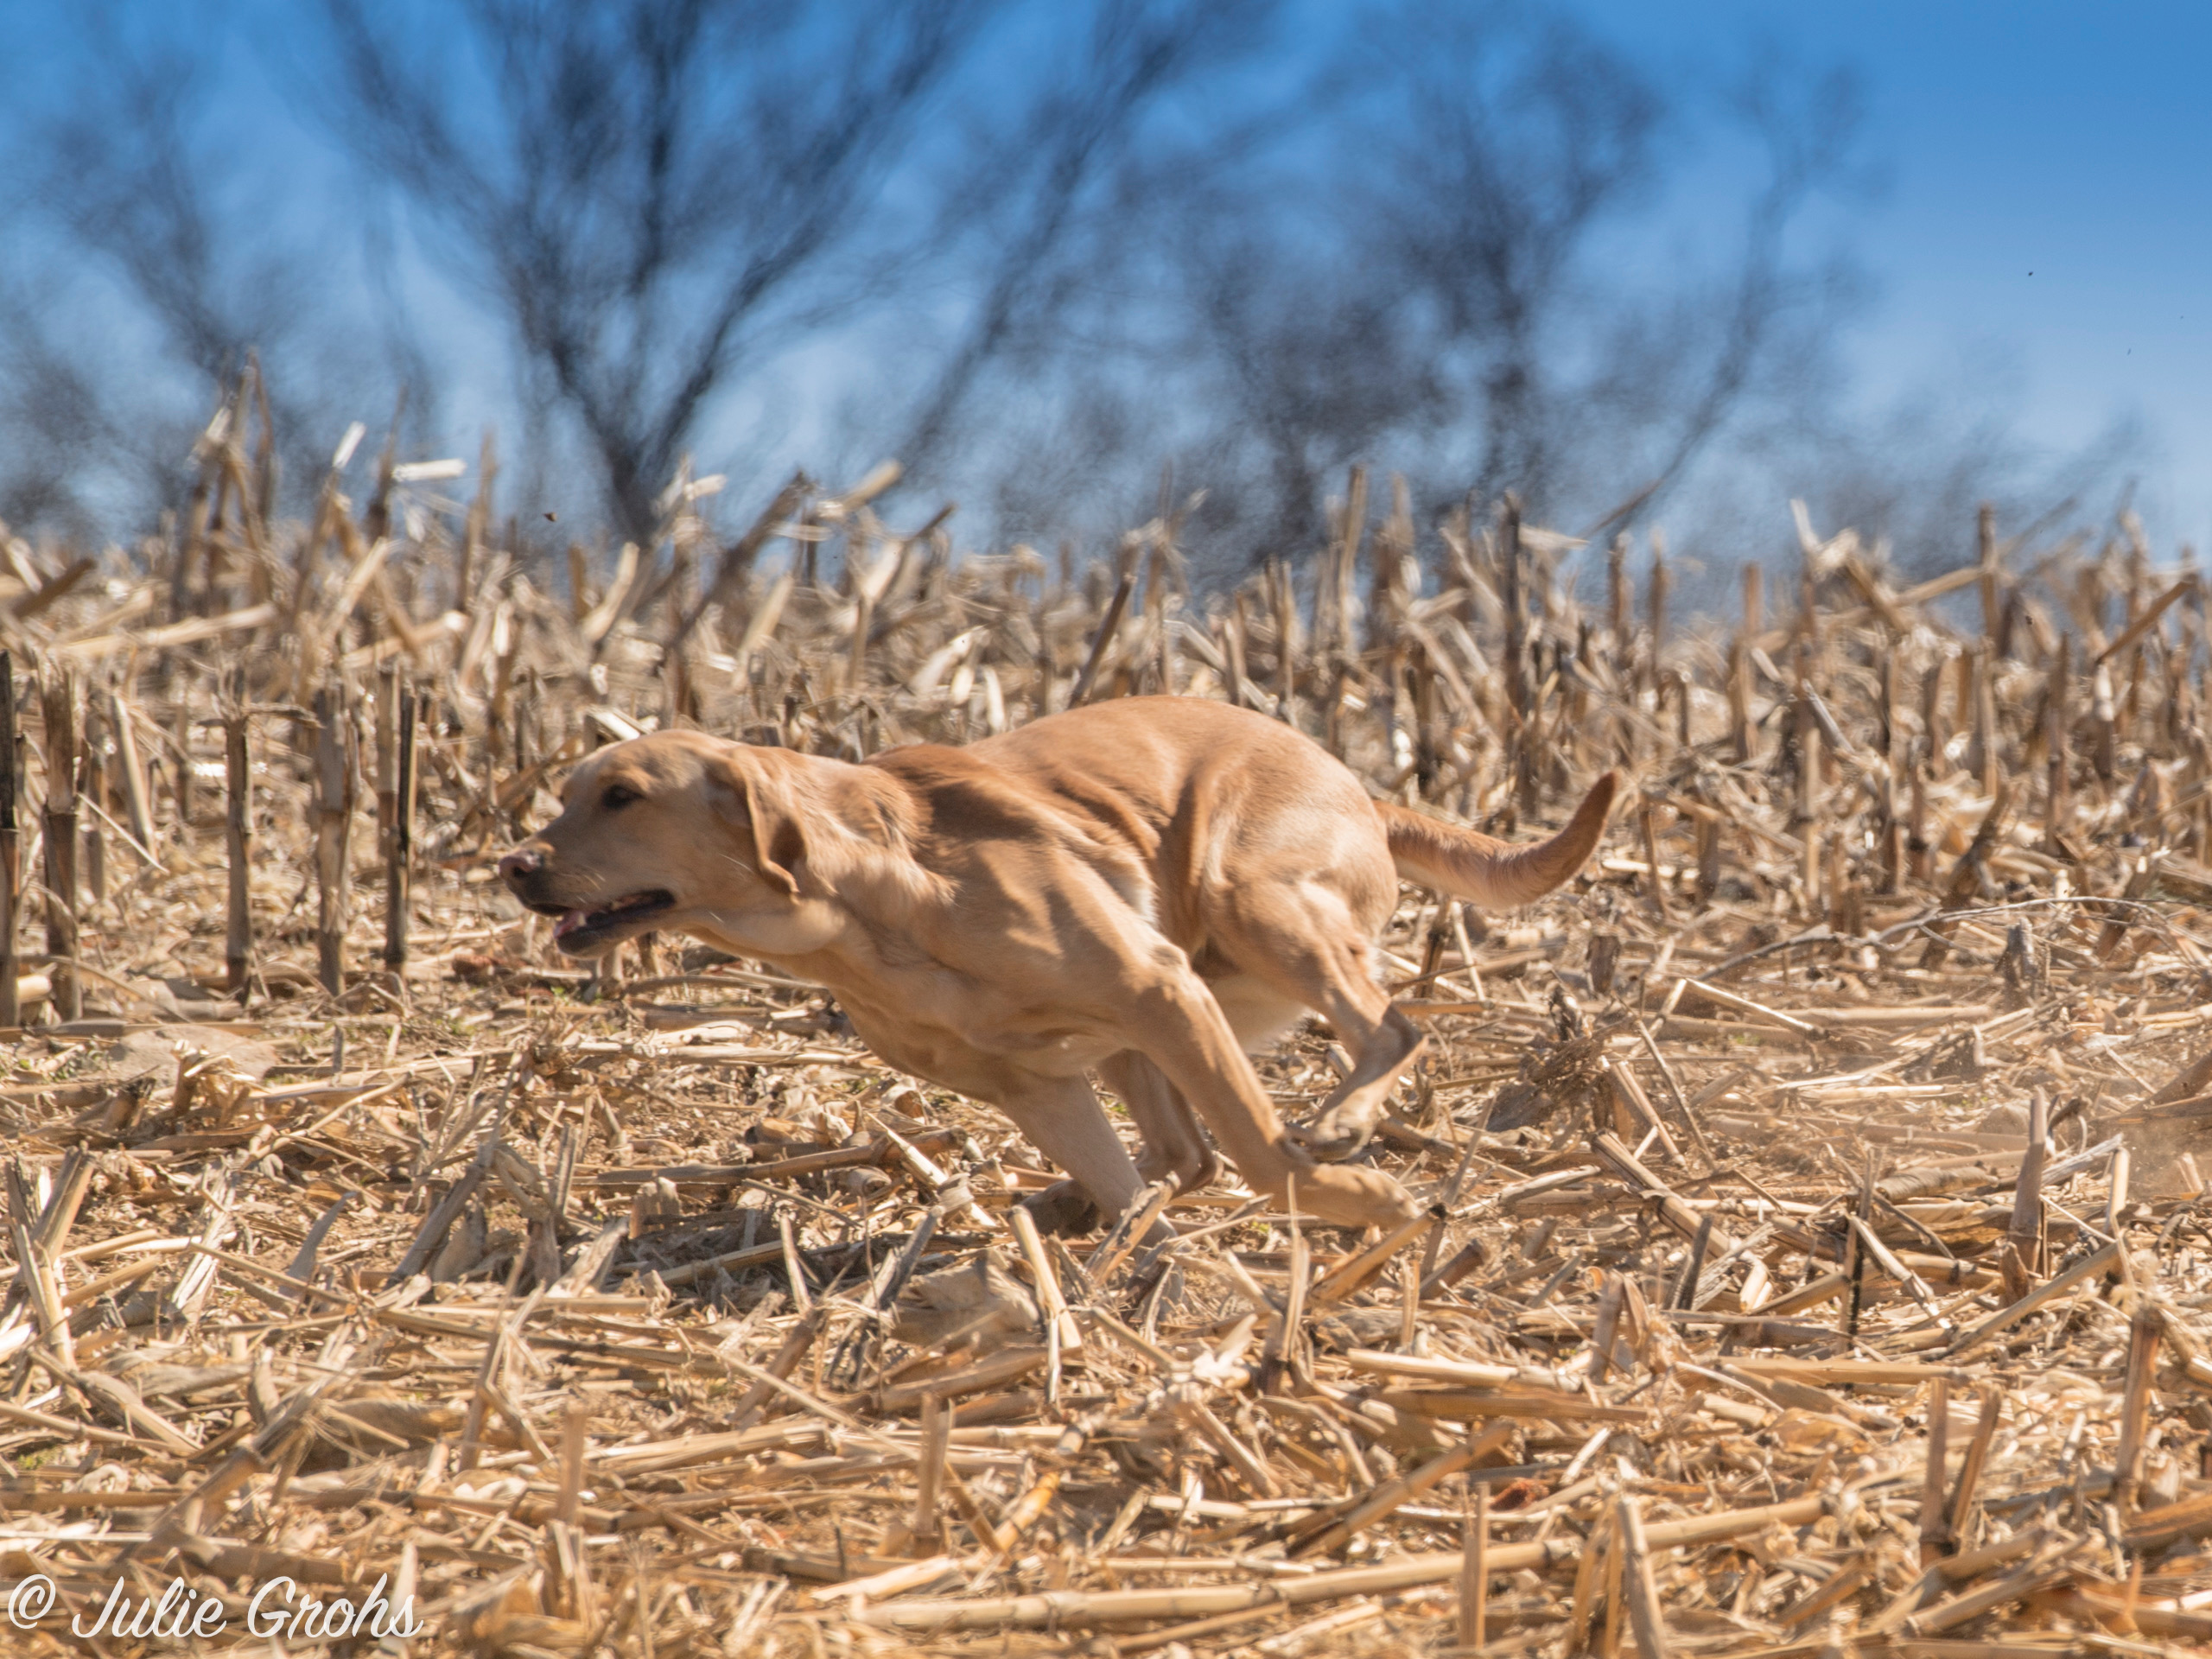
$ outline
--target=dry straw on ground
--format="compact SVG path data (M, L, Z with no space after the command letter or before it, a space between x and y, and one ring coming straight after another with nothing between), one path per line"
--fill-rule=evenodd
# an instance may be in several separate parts
M19 874L6 1112L10 1287L0 1321L5 1580L48 1574L62 1599L11 1651L60 1651L118 1579L244 1602L280 1575L322 1595L411 1594L428 1629L413 1650L548 1655L1436 1652L2010 1655L2181 1650L2212 1641L2212 1285L2194 1136L2212 1115L2203 593L2132 536L2030 554L1984 518L1978 561L1909 588L1859 538L1805 524L1798 584L1713 627L1668 626L1663 569L1613 560L1605 604L1582 605L1554 575L1569 544L1501 514L1450 524L1425 579L1402 494L1371 512L1357 475L1310 578L1273 569L1217 602L1184 591L1173 506L1080 575L1027 552L954 560L944 523L894 534L868 508L888 471L839 496L796 480L734 544L704 536L685 480L667 498L675 564L519 569L480 462L469 505L433 493L459 469L378 465L361 502L327 488L311 527L272 527L264 420L249 384L206 436L193 511L167 540L97 568L10 547L0 603L24 766L0 839ZM1228 1186L1162 1200L1183 1236L1149 1249L1136 1213L1100 1237L1040 1241L1009 1201L1051 1179L995 1113L889 1073L809 988L664 939L596 978L563 961L491 880L491 861L569 762L600 742L671 720L836 754L979 734L1083 700L1158 690L1235 698L1298 723L1396 797L1532 832L1608 764L1641 783L1585 877L1523 916L1481 917L1410 892L1389 943L1393 973L1433 1040L1378 1154L1436 1216L1376 1242L1303 1224ZM1294 1116L1326 1093L1334 1056L1315 1029L1263 1065Z

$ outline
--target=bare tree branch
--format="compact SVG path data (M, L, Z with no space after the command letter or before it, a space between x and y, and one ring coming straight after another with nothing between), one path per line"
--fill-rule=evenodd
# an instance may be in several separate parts
M359 157L398 188L439 233L435 246L505 308L524 356L543 366L561 403L581 423L601 466L610 511L627 536L651 538L655 503L711 398L728 384L782 302L804 286L818 310L824 285L862 280L834 268L837 256L878 210L882 190L934 96L995 10L995 0L945 0L926 6L868 0L832 13L774 0L638 0L615 7L580 7L548 0L466 0L459 10L485 67L485 100L470 99L442 68L448 44L416 54L385 9L355 0L324 0L340 67L330 106L335 129Z
M979 181L988 193L1020 203L1013 226L1002 229L991 215L997 249L964 333L926 391L899 453L916 467L929 466L950 435L953 422L986 368L1019 331L1035 328L1058 313L1068 278L1054 260L1069 239L1086 192L1126 159L1148 109L1183 83L1234 61L1255 49L1274 9L1274 0L1103 0L1092 17L1085 54L1014 135L1000 165L988 169ZM1117 204L1117 222L1132 211L1127 198Z

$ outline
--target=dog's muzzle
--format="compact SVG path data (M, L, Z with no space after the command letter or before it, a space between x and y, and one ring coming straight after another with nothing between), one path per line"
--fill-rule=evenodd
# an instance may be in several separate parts
M541 871L545 864L543 852L525 846L509 851L499 861L497 868L501 877L512 885Z

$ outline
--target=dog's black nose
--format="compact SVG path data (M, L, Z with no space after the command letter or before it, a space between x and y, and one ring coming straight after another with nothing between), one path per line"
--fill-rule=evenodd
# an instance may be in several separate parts
M500 859L498 868L500 876L511 881L536 874L543 868L543 857L541 852L529 848L522 848L509 852Z

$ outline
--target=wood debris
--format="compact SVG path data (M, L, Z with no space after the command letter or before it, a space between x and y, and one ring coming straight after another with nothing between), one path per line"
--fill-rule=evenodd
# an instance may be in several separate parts
M418 1654L1252 1653L2129 1655L2212 1644L2212 1212L2196 1160L2212 1119L2212 824L2202 592L2132 538L2031 563L1991 536L1959 581L1895 582L1852 533L1806 538L1800 608L1654 637L1621 550L1602 611L1561 586L1562 538L1460 515L1418 588L1405 509L1375 540L1349 509L1309 579L1281 564L1210 599L1185 588L1173 514L1135 531L1116 565L1058 573L1029 552L955 559L942 515L912 537L800 480L725 554L672 494L670 561L628 553L607 577L478 545L384 469L367 541L335 483L314 527L261 522L244 386L208 441L192 522L89 582L23 548L0 583L1 683L25 763L0 789L7 1008L0 1580L51 1579L59 1599L9 1650L60 1653L118 1585L184 1581L238 1617L267 1581L413 1598ZM1153 692L1235 697L1312 732L1388 794L1516 834L1540 830L1599 767L1628 767L1642 792L1583 878L1522 915L1484 917L1410 890L1385 947L1432 1046L1371 1153L1435 1210L1394 1237L1359 1239L1269 1208L1226 1177L1071 1238L1042 1236L1019 1204L1060 1179L995 1112L888 1071L818 991L669 938L580 967L491 879L497 854L594 746L674 721L828 753L976 736L1082 698ZM1262 1066L1294 1118L1333 1087L1330 1033L1309 1025ZM1182 1236L1141 1244L1161 1208Z

